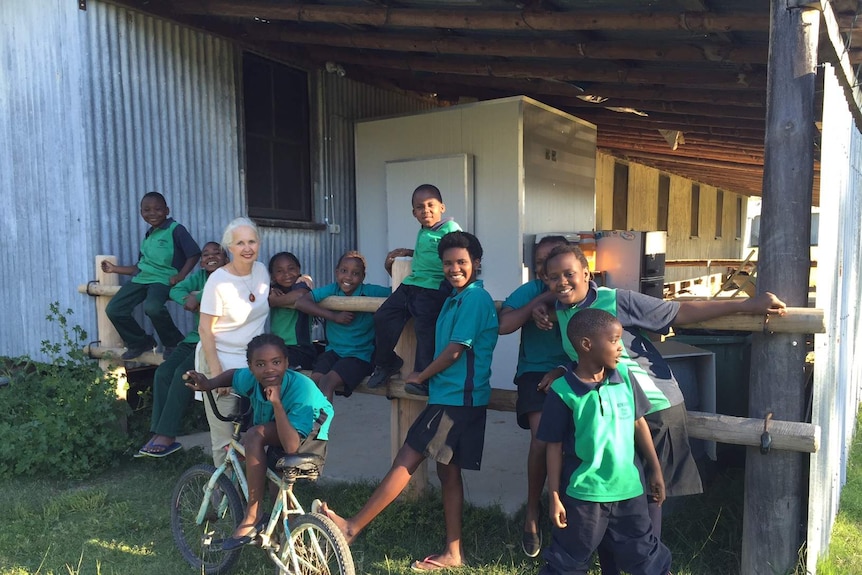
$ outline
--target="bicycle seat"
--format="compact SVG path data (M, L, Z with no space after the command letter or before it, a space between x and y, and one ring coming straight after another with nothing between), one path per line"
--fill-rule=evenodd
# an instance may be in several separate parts
M286 475L298 478L317 478L324 464L324 458L317 454L309 453L305 454L287 454L279 458L275 465L276 470L283 472Z

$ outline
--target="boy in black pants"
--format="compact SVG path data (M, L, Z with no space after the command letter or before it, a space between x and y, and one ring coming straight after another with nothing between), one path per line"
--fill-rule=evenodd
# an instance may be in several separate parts
M444 279L437 247L441 238L450 232L462 230L452 219L441 219L445 209L439 189L431 184L423 184L415 189L412 196L413 215L421 225L414 250L399 248L388 253L385 265L387 272L391 274L391 267L396 257L412 256L412 272L374 314L375 336L375 346L374 369L367 383L368 388L376 388L386 384L391 376L399 373L404 361L395 354L393 350L407 321L413 316L416 339L416 351L413 372L422 372L434 358L435 326L441 307L452 289ZM409 393L428 396L428 383L407 383L404 389Z
M546 562L541 574L586 574L592 563L592 555L602 541L609 547L620 567L633 575L667 575L671 562L671 553L653 534L635 451L636 446L646 464L645 474L651 497L660 504L665 498L664 480L648 426L643 417L651 405L635 380L631 379L624 364L618 364L622 351L622 326L612 314L598 309L585 309L569 320L566 336L578 353L579 362L569 364L564 375L552 383L544 407L538 434L539 439L547 442L547 461L550 518L553 525L552 542L544 554Z

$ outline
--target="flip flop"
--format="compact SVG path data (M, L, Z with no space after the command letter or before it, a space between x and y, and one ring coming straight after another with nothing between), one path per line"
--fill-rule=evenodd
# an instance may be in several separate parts
M132 456L135 458L140 458L145 457L149 455L149 450L153 445L153 438L143 446Z
M181 449L182 445L178 442L175 442L170 445L158 444L152 444L147 451L144 452L146 456L158 458L165 457Z
M449 566L441 563L433 558L439 555L430 555L420 561L418 559L411 564L411 570L415 572L438 571L448 569L456 569L462 566Z

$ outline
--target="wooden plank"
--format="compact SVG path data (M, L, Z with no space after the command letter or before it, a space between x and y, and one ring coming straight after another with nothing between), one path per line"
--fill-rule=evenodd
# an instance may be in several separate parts
M108 261L116 265L117 261L116 256L108 255L96 255L95 260L95 277L97 283L93 285L110 287L114 294L96 296L95 301L97 324L97 338L101 346L112 348L120 348L118 358L123 352L123 342L111 321L107 316L106 311L107 306L113 296L120 288L118 274L104 272L101 267L102 261ZM117 383L116 394L119 399L126 399L127 383L127 374L123 364L104 359L99 361L99 366L103 371L111 373Z
M705 329L742 331L749 331L759 333L792 333L796 334L817 333L825 333L825 327L823 310L812 308L788 308L786 315L782 316L774 315L737 314L679 327ZM356 311L374 313L386 298L360 298L333 296L323 300L320 304L324 308L342 311ZM90 285L90 294L108 294L118 291L118 287ZM82 293L87 293L87 285L82 285L77 289ZM495 304L498 310L502 302L496 301ZM678 298L682 301L686 298Z
M687 426L689 437L723 443L756 447L760 446L761 436L764 431L764 420L738 417L727 415L689 411L687 415ZM772 439L772 450L783 450L795 452L813 453L818 450L820 443L820 427L809 423L770 420L768 430Z
M448 9L444 10L369 6L331 6L307 4L288 4L257 0L220 0L212 1L190 0L171 1L171 11L178 14L290 21L302 23L335 24L357 26L428 28L459 30L536 31L567 31L630 30L706 32L761 31L768 29L768 19L763 12L718 14L705 11L630 13L622 12L577 11L565 12L529 9L504 11Z

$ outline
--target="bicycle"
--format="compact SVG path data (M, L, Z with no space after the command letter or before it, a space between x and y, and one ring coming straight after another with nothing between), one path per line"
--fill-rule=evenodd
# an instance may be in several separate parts
M241 548L224 551L220 543L233 533L244 516L244 503L248 497L248 485L240 460L246 452L239 440L242 420L248 412L225 418L218 410L210 391L205 394L219 420L233 423L234 429L224 464L217 468L208 464L195 465L184 472L174 488L171 501L171 529L176 544L183 557L192 567L207 575L220 575L228 572L238 560ZM267 467L267 478L277 486L279 493L264 530L259 532L256 544L266 552L277 568L276 575L355 575L354 563L347 542L339 528L325 515L304 510L293 492L293 485L300 479L317 480L325 458L317 453L286 454L279 458L275 466L280 475ZM318 421L308 438L315 438L322 421Z

